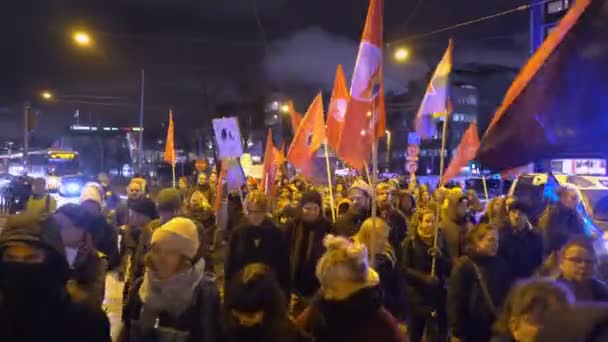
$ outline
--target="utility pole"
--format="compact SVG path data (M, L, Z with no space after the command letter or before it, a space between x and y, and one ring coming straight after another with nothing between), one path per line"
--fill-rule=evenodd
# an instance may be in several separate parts
M32 109L30 103L26 101L24 108L24 136L23 159L23 171L26 176L29 172L29 133L31 128L30 126L32 118Z
M144 152L143 148L144 120L144 69L141 69L141 90L140 103L139 124L140 128L139 137L139 146L138 165L139 171L143 173L143 166Z

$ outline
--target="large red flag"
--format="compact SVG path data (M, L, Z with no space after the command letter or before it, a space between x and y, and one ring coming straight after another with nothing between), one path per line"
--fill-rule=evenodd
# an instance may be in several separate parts
M344 125L337 153L338 157L354 168L362 170L365 162L370 158L372 147L372 136L379 140L385 133L385 115L382 73L382 41L383 19L383 0L370 0L366 21L351 83L350 98L345 116Z
M269 127L268 134L265 149L264 157L263 176L261 189L267 194L269 194L274 182L274 177L276 173L276 165L279 152L274 145L272 138L272 131Z
M441 184L445 184L460 173L461 169L474 159L479 148L480 144L476 123L472 122L462 138L460 143L457 148L456 154L445 171L441 180Z
M329 106L326 127L327 143L335 150L339 149L338 148L344 122L344 118L349 98L344 72L342 66L338 65L336 72L333 90Z
M176 161L175 155L174 138L174 126L172 112L170 109L169 116L169 122L168 126L166 142L164 156L164 160L168 163L174 166Z
M291 120L292 130L294 137L300 124L302 120L302 114L296 112L295 107L293 101L289 101L288 108Z
M320 92L315 98L310 106L299 127L293 140L287 155L287 160L293 165L301 170L304 175L311 177L313 170L313 158L316 152L321 146L325 139L325 127L323 109L322 96Z

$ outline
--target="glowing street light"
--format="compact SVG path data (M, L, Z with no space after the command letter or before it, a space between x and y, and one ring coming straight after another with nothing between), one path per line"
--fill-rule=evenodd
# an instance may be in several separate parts
M280 108L280 111L284 113L288 113L290 112L290 108L289 104L282 104Z
M73 38L74 41L77 45L85 47L90 45L91 43L91 38L89 34L85 32L81 31L74 33Z
M42 99L47 100L51 100L53 98L53 94L51 92L47 91L43 91L41 94Z
M408 59L410 54L408 49L401 47L403 48L399 48L395 51L394 56L395 60L399 62L404 62Z

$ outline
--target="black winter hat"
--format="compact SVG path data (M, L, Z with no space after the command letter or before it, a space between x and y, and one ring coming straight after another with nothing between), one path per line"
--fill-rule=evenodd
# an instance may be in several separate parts
M301 198L300 203L303 207L304 204L312 202L313 203L319 205L319 207L322 207L323 200L321 194L318 192L313 190L309 190L304 192L303 191Z
M172 188L165 188L158 193L157 200L159 210L177 210L181 208L182 202L182 196L180 192L176 189Z
M128 204L129 209L141 214L148 216L150 219L154 219L158 218L158 216L155 203L151 200L147 198L138 199L130 200Z

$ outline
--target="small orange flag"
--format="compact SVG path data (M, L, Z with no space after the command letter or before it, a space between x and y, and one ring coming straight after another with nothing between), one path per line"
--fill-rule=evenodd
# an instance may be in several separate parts
M472 122L462 137L461 141L457 148L456 154L445 171L441 180L441 184L445 184L458 175L463 167L465 167L470 161L474 159L480 146L480 142L477 130L477 126L475 122Z
M342 66L338 65L336 72L333 90L329 106L326 127L327 143L335 150L339 149L338 148L344 122L344 118L349 98L344 72Z
M322 97L320 92L314 99L302 121L295 135L287 155L287 159L291 164L300 169L304 175L311 177L313 170L312 162L314 155L324 142L325 138L325 128Z
M172 111L170 109L169 114L169 121L166 140L164 156L165 161L175 167L176 159L175 155L174 136L174 127Z
M263 175L261 188L266 194L270 194L272 188L275 180L277 160L280 154L278 150L274 145L272 138L272 131L269 127L265 149L264 158L263 171Z

